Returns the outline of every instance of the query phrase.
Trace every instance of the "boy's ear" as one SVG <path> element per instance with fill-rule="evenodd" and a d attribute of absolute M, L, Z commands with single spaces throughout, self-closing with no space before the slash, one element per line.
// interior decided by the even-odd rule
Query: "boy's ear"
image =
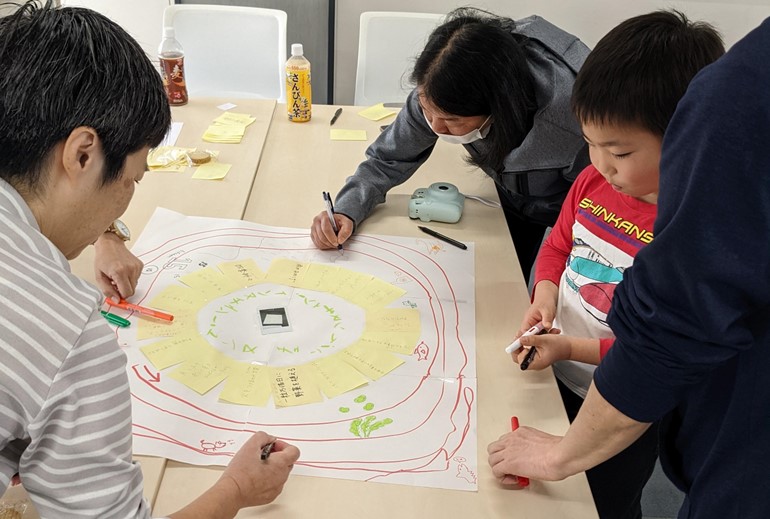
<path fill-rule="evenodd" d="M 64 142 L 62 153 L 62 164 L 65 174 L 73 181 L 77 181 L 84 177 L 84 174 L 88 174 L 92 173 L 101 174 L 104 161 L 100 140 L 98 134 L 93 128 L 82 126 L 76 128 L 72 131 Z"/>

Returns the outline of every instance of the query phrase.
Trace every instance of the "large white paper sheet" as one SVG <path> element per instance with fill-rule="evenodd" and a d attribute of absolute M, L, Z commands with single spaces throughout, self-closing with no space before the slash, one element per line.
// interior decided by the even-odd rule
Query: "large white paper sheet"
<path fill-rule="evenodd" d="M 476 389 L 473 243 L 466 252 L 434 239 L 357 235 L 346 244 L 344 252 L 316 250 L 307 230 L 270 227 L 240 221 L 191 217 L 158 208 L 132 251 L 146 264 L 133 302 L 175 313 L 173 323 L 112 309 L 131 320 L 132 326 L 115 331 L 126 353 L 133 400 L 135 454 L 160 456 L 200 465 L 225 465 L 252 431 L 263 430 L 298 446 L 303 454 L 293 472 L 297 474 L 465 490 L 477 489 Z"/>

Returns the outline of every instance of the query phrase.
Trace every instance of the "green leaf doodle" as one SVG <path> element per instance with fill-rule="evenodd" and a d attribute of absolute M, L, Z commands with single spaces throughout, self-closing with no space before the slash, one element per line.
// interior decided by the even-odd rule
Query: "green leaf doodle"
<path fill-rule="evenodd" d="M 363 419 L 363 420 L 359 418 L 352 421 L 350 427 L 350 432 L 356 436 L 362 438 L 370 438 L 371 433 L 388 425 L 394 422 L 389 417 L 379 421 L 376 421 L 376 415 L 370 415 Z"/>

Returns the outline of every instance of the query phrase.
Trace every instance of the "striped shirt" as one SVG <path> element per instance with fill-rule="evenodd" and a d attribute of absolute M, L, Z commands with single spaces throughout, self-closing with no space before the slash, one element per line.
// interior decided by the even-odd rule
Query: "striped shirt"
<path fill-rule="evenodd" d="M 142 495 L 142 475 L 139 466 L 132 462 L 132 440 L 131 403 L 124 355 L 99 310 L 102 297 L 97 289 L 72 274 L 64 256 L 40 231 L 35 218 L 23 199 L 9 184 L 0 179 L 0 488 L 5 489 L 17 471 L 41 518 L 120 518 L 149 517 L 149 508 Z"/>

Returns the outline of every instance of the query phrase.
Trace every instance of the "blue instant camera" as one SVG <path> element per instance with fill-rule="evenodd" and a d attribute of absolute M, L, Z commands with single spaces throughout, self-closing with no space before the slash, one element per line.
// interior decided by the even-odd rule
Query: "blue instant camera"
<path fill-rule="evenodd" d="M 432 183 L 428 188 L 417 189 L 412 195 L 409 204 L 409 218 L 418 219 L 425 222 L 432 221 L 455 223 L 460 219 L 463 210 L 465 197 L 453 184 L 442 182 Z"/>

